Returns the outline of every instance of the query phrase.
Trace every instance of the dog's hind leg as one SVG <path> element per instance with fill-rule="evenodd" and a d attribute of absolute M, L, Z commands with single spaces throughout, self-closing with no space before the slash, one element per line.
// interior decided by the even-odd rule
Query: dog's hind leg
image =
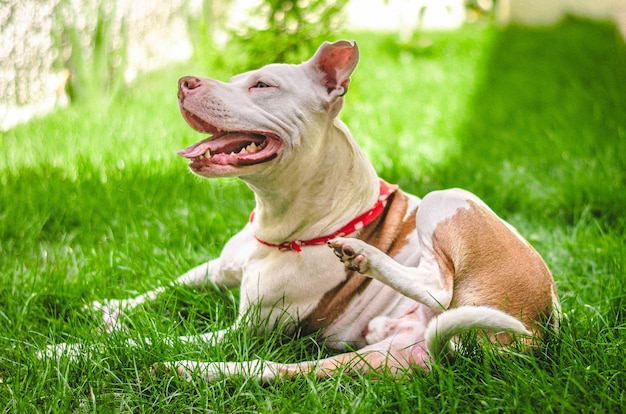
<path fill-rule="evenodd" d="M 163 362 L 154 364 L 152 368 L 153 374 L 162 370 L 173 372 L 188 380 L 199 378 L 209 381 L 214 381 L 222 378 L 236 376 L 255 379 L 264 382 L 270 382 L 280 378 L 290 378 L 314 373 L 318 377 L 324 377 L 333 376 L 343 372 L 366 374 L 370 372 L 377 373 L 381 375 L 386 372 L 392 375 L 399 375 L 413 368 L 429 370 L 428 355 L 421 338 L 415 331 L 409 329 L 366 347 L 357 351 L 336 355 L 325 359 L 286 364 L 262 360 L 253 360 L 242 362 L 212 362 L 190 361 Z"/>
<path fill-rule="evenodd" d="M 436 231 L 441 225 L 458 215 L 460 211 L 468 210 L 472 203 L 500 221 L 476 196 L 463 190 L 453 189 L 431 192 L 422 199 L 415 217 L 415 241 L 416 263 L 411 266 L 404 266 L 380 250 L 360 240 L 349 238 L 340 238 L 330 241 L 329 245 L 347 268 L 354 270 L 385 283 L 399 292 L 427 306 L 437 313 L 448 308 L 452 299 L 453 292 L 455 264 L 451 263 L 457 251 L 461 249 L 464 241 L 455 239 L 456 245 L 441 242 L 435 237 Z M 479 218 L 480 214 L 474 214 Z"/>
<path fill-rule="evenodd" d="M 348 269 L 353 270 L 383 282 L 397 291 L 427 306 L 434 311 L 438 313 L 447 308 L 451 302 L 452 294 L 452 286 L 445 281 L 436 262 L 423 257 L 416 268 L 402 265 L 380 250 L 360 240 L 351 238 L 338 238 L 328 243 Z"/>

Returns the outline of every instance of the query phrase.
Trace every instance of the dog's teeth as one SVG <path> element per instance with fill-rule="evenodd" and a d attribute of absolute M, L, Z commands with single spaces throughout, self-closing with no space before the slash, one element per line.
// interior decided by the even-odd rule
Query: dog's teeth
<path fill-rule="evenodd" d="M 253 153 L 257 151 L 258 151 L 258 147 L 256 143 L 255 144 L 254 142 L 243 148 L 239 151 L 239 154 Z"/>
<path fill-rule="evenodd" d="M 211 156 L 210 150 L 208 148 L 207 151 L 204 153 L 203 157 L 210 158 Z"/>
<path fill-rule="evenodd" d="M 253 142 L 247 146 L 240 149 L 237 153 L 233 152 L 230 153 L 231 157 L 233 155 L 240 155 L 257 152 L 259 150 L 260 146 Z"/>

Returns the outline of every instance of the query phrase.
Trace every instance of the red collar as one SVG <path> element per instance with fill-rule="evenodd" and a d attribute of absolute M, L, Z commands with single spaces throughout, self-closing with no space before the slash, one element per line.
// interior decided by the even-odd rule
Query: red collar
<path fill-rule="evenodd" d="M 280 250 L 292 250 L 297 252 L 301 252 L 301 246 L 314 245 L 319 245 L 324 244 L 335 238 L 345 236 L 363 228 L 375 220 L 383 212 L 389 197 L 392 193 L 398 189 L 398 185 L 390 185 L 380 178 L 380 190 L 378 200 L 374 207 L 351 221 L 343 227 L 329 235 L 309 240 L 298 240 L 285 242 L 278 244 L 267 242 L 255 236 L 258 242 L 267 246 L 278 248 Z M 252 211 L 249 221 L 253 223 L 255 212 Z"/>

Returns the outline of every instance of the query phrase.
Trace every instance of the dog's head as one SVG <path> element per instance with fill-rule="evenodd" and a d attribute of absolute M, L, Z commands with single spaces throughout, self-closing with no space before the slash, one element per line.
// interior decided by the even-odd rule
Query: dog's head
<path fill-rule="evenodd" d="M 284 165 L 290 163 L 295 154 L 308 154 L 312 156 L 319 153 L 325 136 L 342 106 L 344 96 L 348 88 L 350 77 L 358 62 L 358 48 L 354 42 L 339 41 L 322 44 L 311 59 L 299 65 L 274 64 L 235 76 L 227 83 L 211 79 L 187 76 L 180 79 L 178 95 L 180 110 L 187 123 L 197 131 L 210 134 L 209 138 L 180 151 L 180 155 L 189 159 L 192 172 L 205 177 L 236 176 L 245 177 L 272 170 L 276 164 Z"/>

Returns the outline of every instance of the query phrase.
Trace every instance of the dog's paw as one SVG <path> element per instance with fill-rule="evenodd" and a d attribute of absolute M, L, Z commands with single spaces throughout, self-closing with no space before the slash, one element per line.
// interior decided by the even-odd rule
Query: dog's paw
<path fill-rule="evenodd" d="M 362 333 L 362 335 L 365 339 L 368 344 L 372 344 L 380 342 L 389 337 L 391 332 L 391 325 L 392 321 L 391 318 L 384 316 L 380 316 L 375 318 L 370 321 L 367 327 Z"/>
<path fill-rule="evenodd" d="M 358 245 L 360 241 L 355 239 L 341 238 L 337 238 L 328 242 L 329 247 L 333 250 L 334 254 L 342 261 L 347 269 L 361 273 L 365 273 L 369 268 L 369 259 L 363 254 L 362 254 Z"/>
<path fill-rule="evenodd" d="M 102 309 L 102 325 L 99 329 L 102 334 L 103 330 L 106 334 L 110 334 L 114 332 L 123 331 L 125 328 L 121 321 L 121 318 L 123 314 L 121 308 L 119 308 L 104 306 Z"/>
<path fill-rule="evenodd" d="M 96 315 L 100 315 L 100 319 L 102 323 L 102 326 L 98 328 L 99 334 L 110 334 L 114 332 L 123 331 L 125 328 L 121 320 L 123 313 L 123 311 L 127 306 L 126 300 L 109 299 L 102 302 L 98 301 L 91 302 L 90 304 L 85 305 L 85 310 L 93 311 Z"/>

